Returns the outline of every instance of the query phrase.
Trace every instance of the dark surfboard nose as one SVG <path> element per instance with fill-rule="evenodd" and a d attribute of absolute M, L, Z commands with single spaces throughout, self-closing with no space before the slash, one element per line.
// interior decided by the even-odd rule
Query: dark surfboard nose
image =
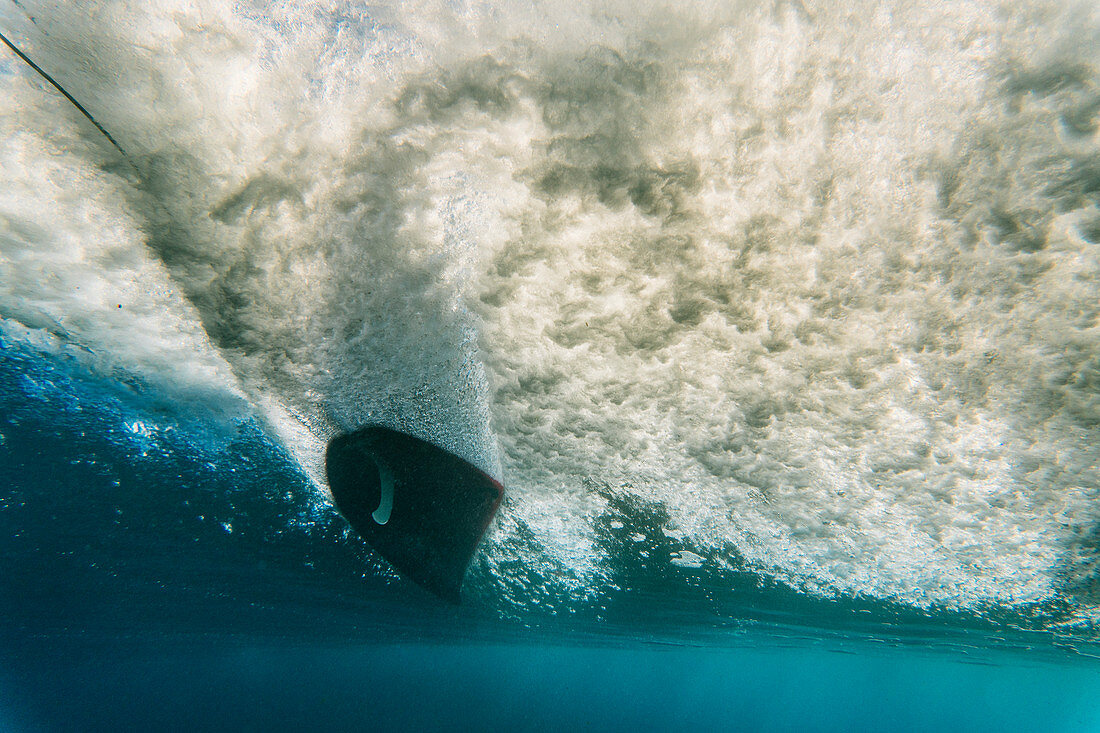
<path fill-rule="evenodd" d="M 370 545 L 400 573 L 444 599 L 458 604 L 463 575 L 479 541 L 497 509 L 504 493 L 501 484 L 463 459 L 421 439 L 381 426 L 368 426 L 332 439 L 326 450 L 326 474 L 338 510 Z"/>

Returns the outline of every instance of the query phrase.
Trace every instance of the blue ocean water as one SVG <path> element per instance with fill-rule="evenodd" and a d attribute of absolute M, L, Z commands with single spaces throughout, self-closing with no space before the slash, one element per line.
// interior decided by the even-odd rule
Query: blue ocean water
<path fill-rule="evenodd" d="M 876 650 L 857 644 L 828 651 L 805 644 L 747 646 L 735 649 L 677 647 L 572 645 L 531 637 L 498 643 L 308 644 L 299 641 L 267 642 L 201 638 L 147 645 L 118 644 L 39 649 L 40 658 L 20 666 L 17 681 L 4 680 L 4 722 L 10 730 L 117 730 L 121 728 L 188 730 L 633 730 L 704 729 L 739 731 L 971 730 L 976 731 L 1096 731 L 1096 668 L 1028 663 L 1015 658 L 977 664 L 919 651 Z"/>
<path fill-rule="evenodd" d="M 0 0 L 0 27 L 84 104 L 87 118 L 5 48 L 0 64 L 0 730 L 392 730 L 1097 731 L 1100 719 L 1100 18 L 1094 3 L 1057 0 L 896 0 L 729 2 L 400 1 L 102 0 L 90 4 Z M 366 425 L 381 425 L 438 445 L 506 485 L 505 498 L 466 574 L 462 605 L 448 605 L 398 575 L 335 511 L 323 472 L 326 443 Z"/>
<path fill-rule="evenodd" d="M 0 730 L 652 730 L 693 728 L 744 731 L 962 730 L 973 731 L 1091 731 L 1100 728 L 1100 657 L 1091 639 L 1028 629 L 1025 617 L 998 623 L 974 617 L 905 616 L 898 610 L 842 601 L 815 604 L 792 593 L 755 595 L 742 605 L 700 605 L 684 587 L 628 588 L 601 599 L 601 614 L 583 606 L 543 613 L 536 604 L 513 608 L 493 598 L 475 566 L 463 606 L 452 607 L 381 570 L 361 541 L 347 535 L 332 510 L 299 517 L 309 484 L 284 453 L 247 420 L 232 437 L 205 435 L 201 411 L 151 410 L 147 386 L 97 377 L 74 358 L 50 358 L 8 339 L 0 344 L 0 452 L 0 538 L 4 568 L 0 593 Z"/>

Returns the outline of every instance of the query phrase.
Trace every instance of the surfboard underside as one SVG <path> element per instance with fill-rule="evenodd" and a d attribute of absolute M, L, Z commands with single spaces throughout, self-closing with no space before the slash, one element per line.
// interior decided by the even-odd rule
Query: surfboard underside
<path fill-rule="evenodd" d="M 466 461 L 426 441 L 382 426 L 368 426 L 332 439 L 326 450 L 326 475 L 338 509 L 360 536 L 401 574 L 445 600 L 458 604 L 462 582 L 468 563 L 503 497 L 503 485 Z"/>

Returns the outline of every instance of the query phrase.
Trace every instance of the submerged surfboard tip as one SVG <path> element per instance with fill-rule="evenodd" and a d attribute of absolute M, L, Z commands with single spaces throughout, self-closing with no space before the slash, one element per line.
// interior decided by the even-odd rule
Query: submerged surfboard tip
<path fill-rule="evenodd" d="M 327 446 L 325 460 L 327 478 L 336 506 L 358 534 L 401 574 L 446 601 L 458 604 L 465 571 L 479 542 L 500 505 L 505 490 L 501 483 L 465 460 L 419 438 L 380 425 L 371 425 L 334 437 Z"/>

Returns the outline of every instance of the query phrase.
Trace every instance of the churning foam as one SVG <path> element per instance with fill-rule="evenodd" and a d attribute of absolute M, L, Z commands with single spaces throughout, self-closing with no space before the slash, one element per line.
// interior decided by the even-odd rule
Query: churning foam
<path fill-rule="evenodd" d="M 114 159 L 73 111 L 28 75 L 4 75 L 4 174 L 15 183 L 0 194 L 3 317 L 108 350 L 127 368 L 182 384 L 222 385 L 261 406 L 306 469 L 317 475 L 321 447 L 333 432 L 379 421 L 434 441 L 504 478 L 512 500 L 485 551 L 488 562 L 506 574 L 515 532 L 529 532 L 558 574 L 545 580 L 585 591 L 604 568 L 592 527 L 613 492 L 661 503 L 692 567 L 746 566 L 816 593 L 863 593 L 919 605 L 1028 604 L 1059 596 L 1095 603 L 1100 396 L 1100 144 L 1100 18 L 1086 3 L 859 3 L 847 9 L 799 2 L 668 5 L 533 3 L 302 4 L 290 9 L 228 2 L 103 2 L 93 11 L 25 2 L 0 18 L 129 151 L 136 173 Z M 144 307 L 107 313 L 124 296 Z"/>

